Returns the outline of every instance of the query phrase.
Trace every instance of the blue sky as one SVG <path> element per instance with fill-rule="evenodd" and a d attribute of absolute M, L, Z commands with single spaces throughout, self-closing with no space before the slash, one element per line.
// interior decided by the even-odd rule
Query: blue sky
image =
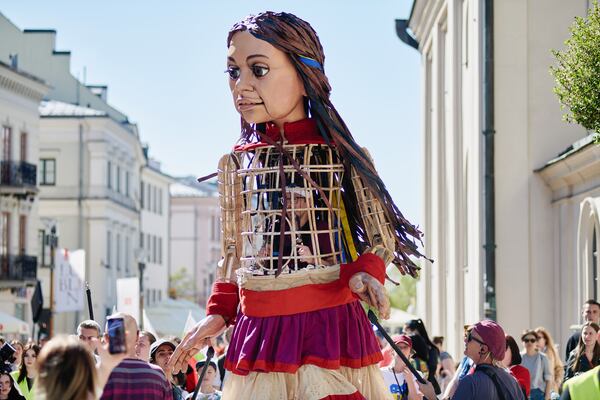
<path fill-rule="evenodd" d="M 108 84 L 108 101 L 139 125 L 142 141 L 149 143 L 151 155 L 162 162 L 164 171 L 172 175 L 206 175 L 216 170 L 218 158 L 229 150 L 239 134 L 239 118 L 232 105 L 225 74 L 226 35 L 231 25 L 248 14 L 267 10 L 291 12 L 308 21 L 318 33 L 325 50 L 325 69 L 333 88 L 332 100 L 358 142 L 370 150 L 378 170 L 398 206 L 412 222 L 421 225 L 422 215 L 421 91 L 420 57 L 418 52 L 402 43 L 396 36 L 394 19 L 409 17 L 412 0 L 380 1 L 336 0 L 270 1 L 202 1 L 106 0 L 102 2 L 19 0 L 0 0 L 0 11 L 20 28 L 57 29 L 57 49 L 72 51 L 72 74 L 82 79 L 85 66 L 87 84 Z"/>

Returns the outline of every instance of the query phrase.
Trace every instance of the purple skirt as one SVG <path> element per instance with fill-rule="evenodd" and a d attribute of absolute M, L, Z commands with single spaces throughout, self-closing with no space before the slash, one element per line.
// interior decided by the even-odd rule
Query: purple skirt
<path fill-rule="evenodd" d="M 329 369 L 338 369 L 342 366 L 353 368 L 359 368 L 377 363 L 383 358 L 376 338 L 359 300 L 350 303 L 320 310 L 292 315 L 264 317 L 250 317 L 239 313 L 225 361 L 225 367 L 237 375 L 247 375 L 250 371 L 261 372 L 276 372 L 295 373 L 301 365 L 310 364 Z"/>

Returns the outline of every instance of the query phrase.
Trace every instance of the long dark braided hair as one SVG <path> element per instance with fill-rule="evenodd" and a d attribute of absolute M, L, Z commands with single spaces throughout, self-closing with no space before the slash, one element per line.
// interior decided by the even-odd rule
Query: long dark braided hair
<path fill-rule="evenodd" d="M 323 68 L 325 59 L 323 48 L 315 31 L 307 22 L 290 13 L 268 11 L 249 16 L 237 23 L 230 29 L 227 40 L 228 47 L 233 36 L 237 32 L 247 31 L 257 38 L 265 41 L 287 54 L 303 82 L 306 93 L 305 106 L 309 115 L 316 121 L 319 132 L 328 144 L 335 144 L 347 172 L 343 177 L 342 186 L 344 194 L 344 202 L 352 236 L 357 247 L 362 252 L 369 245 L 349 171 L 352 165 L 365 184 L 379 200 L 395 235 L 396 242 L 393 262 L 403 274 L 417 275 L 418 267 L 409 256 L 424 257 L 418 250 L 417 242 L 421 242 L 422 233 L 405 218 L 396 206 L 368 156 L 354 140 L 348 128 L 330 100 L 331 87 Z M 264 124 L 251 125 L 241 117 L 241 143 L 253 142 L 261 136 L 258 132 L 264 132 Z"/>

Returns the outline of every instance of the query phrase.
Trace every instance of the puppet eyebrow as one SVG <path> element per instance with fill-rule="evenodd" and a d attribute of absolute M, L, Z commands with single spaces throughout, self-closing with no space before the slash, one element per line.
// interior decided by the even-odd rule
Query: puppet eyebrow
<path fill-rule="evenodd" d="M 254 55 L 249 55 L 246 59 L 247 61 L 253 58 L 255 58 L 260 57 L 269 59 L 270 58 L 265 55 L 259 54 L 252 54 Z"/>
<path fill-rule="evenodd" d="M 251 60 L 253 58 L 264 58 L 269 59 L 269 57 L 265 55 L 259 54 L 252 54 L 247 57 L 246 60 L 247 61 Z M 231 62 L 236 63 L 236 61 L 233 57 L 229 56 L 226 58 Z"/>

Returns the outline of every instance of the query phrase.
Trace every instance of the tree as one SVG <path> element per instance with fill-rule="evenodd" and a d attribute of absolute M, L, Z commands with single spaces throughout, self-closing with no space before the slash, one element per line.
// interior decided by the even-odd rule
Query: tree
<path fill-rule="evenodd" d="M 558 96 L 562 109 L 568 108 L 568 112 L 563 115 L 563 119 L 571 123 L 578 123 L 586 129 L 595 133 L 595 139 L 597 143 L 600 137 L 600 8 L 598 4 L 598 0 L 594 0 L 586 18 L 576 17 L 574 23 L 570 29 L 572 36 L 565 41 L 566 49 L 562 51 L 551 51 L 557 60 L 557 66 L 549 68 L 555 78 L 556 84 L 554 91 Z"/>
<path fill-rule="evenodd" d="M 169 297 L 174 299 L 179 298 L 183 298 L 191 301 L 195 301 L 194 296 L 194 286 L 192 277 L 188 274 L 188 270 L 184 267 L 180 267 L 179 269 L 170 276 Z"/>
<path fill-rule="evenodd" d="M 392 265 L 386 270 L 391 279 L 399 283 L 399 286 L 387 280 L 385 285 L 389 295 L 391 306 L 407 312 L 408 307 L 416 304 L 416 285 L 417 279 L 414 278 L 408 275 L 402 275 L 395 266 Z"/>

